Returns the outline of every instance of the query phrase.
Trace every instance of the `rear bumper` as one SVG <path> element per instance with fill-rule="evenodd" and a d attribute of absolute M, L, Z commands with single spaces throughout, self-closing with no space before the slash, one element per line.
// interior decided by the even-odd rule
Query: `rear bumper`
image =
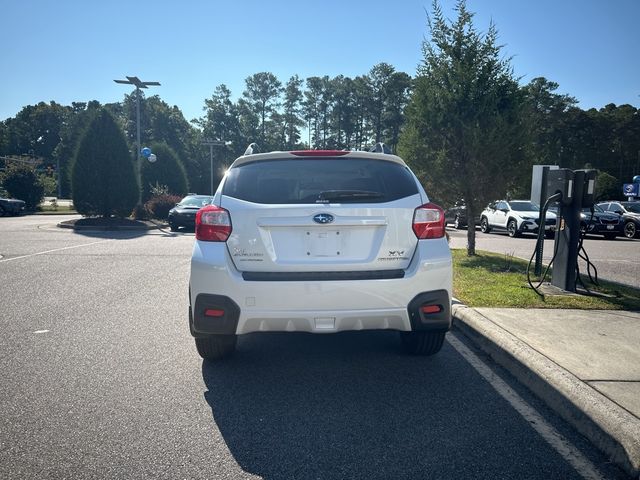
<path fill-rule="evenodd" d="M 176 214 L 168 216 L 168 221 L 171 225 L 178 226 L 186 227 L 195 228 L 195 216 L 191 216 Z"/>
<path fill-rule="evenodd" d="M 520 223 L 519 229 L 519 233 L 538 233 L 538 222 L 531 220 L 525 220 Z M 555 231 L 556 227 L 555 220 L 553 223 L 545 224 L 543 229 L 547 232 Z"/>
<path fill-rule="evenodd" d="M 195 242 L 191 265 L 190 277 L 192 314 L 190 323 L 193 336 L 215 333 L 233 334 L 270 331 L 329 333 L 344 331 L 379 329 L 404 331 L 419 330 L 449 330 L 451 323 L 450 309 L 452 276 L 451 255 L 445 239 L 420 241 L 415 254 L 403 278 L 367 280 L 291 281 L 246 281 L 233 265 L 225 244 L 212 242 Z M 204 316 L 204 310 L 218 306 L 216 301 L 237 306 L 237 315 L 230 310 L 229 318 L 225 307 L 225 318 Z M 418 309 L 426 302 L 442 305 L 441 311 L 424 315 Z"/>
<path fill-rule="evenodd" d="M 612 234 L 623 235 L 624 231 L 624 224 L 620 223 L 616 224 L 609 224 L 609 225 L 597 223 L 592 223 L 590 224 L 585 224 L 583 228 L 586 228 L 586 233 L 591 234 Z"/>

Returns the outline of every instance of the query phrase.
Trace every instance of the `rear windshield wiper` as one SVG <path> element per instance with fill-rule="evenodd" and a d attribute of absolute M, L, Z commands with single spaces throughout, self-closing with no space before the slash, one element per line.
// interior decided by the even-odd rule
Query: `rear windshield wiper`
<path fill-rule="evenodd" d="M 332 200 L 354 200 L 375 199 L 385 197 L 382 193 L 373 191 L 357 190 L 327 190 L 329 191 L 324 191 L 319 194 L 316 203 L 323 203 Z"/>

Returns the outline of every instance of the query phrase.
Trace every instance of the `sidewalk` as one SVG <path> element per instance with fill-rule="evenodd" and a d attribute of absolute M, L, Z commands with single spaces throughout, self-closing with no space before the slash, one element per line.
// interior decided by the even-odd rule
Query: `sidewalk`
<path fill-rule="evenodd" d="M 497 362 L 508 370 L 566 420 L 634 478 L 640 478 L 640 312 L 536 309 L 472 308 L 458 304 L 453 306 L 454 325 Z"/>

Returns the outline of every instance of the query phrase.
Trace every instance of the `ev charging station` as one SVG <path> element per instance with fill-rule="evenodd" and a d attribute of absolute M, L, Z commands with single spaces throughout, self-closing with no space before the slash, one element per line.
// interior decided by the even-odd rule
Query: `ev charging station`
<path fill-rule="evenodd" d="M 580 214 L 583 207 L 591 208 L 594 204 L 596 170 L 573 170 L 551 166 L 534 166 L 534 174 L 532 178 L 532 201 L 538 202 L 541 207 L 540 211 L 538 243 L 536 245 L 536 274 L 540 275 L 542 255 L 544 218 L 549 205 L 556 201 L 559 206 L 556 227 L 553 261 L 552 285 L 567 292 L 576 292 L 578 257 L 581 246 Z"/>

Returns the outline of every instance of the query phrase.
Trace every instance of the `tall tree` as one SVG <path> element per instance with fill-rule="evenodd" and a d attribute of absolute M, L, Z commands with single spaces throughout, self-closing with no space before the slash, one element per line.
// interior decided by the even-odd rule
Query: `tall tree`
<path fill-rule="evenodd" d="M 284 147 L 289 150 L 293 149 L 299 144 L 301 136 L 301 129 L 305 124 L 302 114 L 301 106 L 303 99 L 302 86 L 304 82 L 296 74 L 290 78 L 285 87 L 284 96 L 282 120 L 284 133 L 286 137 Z"/>
<path fill-rule="evenodd" d="M 394 152 L 396 149 L 399 141 L 400 133 L 405 121 L 405 109 L 409 101 L 412 82 L 411 76 L 403 72 L 394 72 L 390 78 L 386 85 L 386 101 L 383 114 L 384 140 Z"/>
<path fill-rule="evenodd" d="M 52 162 L 53 152 L 60 141 L 60 133 L 72 110 L 53 101 L 48 104 L 40 101 L 37 105 L 27 105 L 13 118 L 7 119 L 5 123 L 6 137 L 2 153 L 14 155 L 29 154 L 33 156 L 42 158 L 45 162 Z"/>
<path fill-rule="evenodd" d="M 376 64 L 370 71 L 367 78 L 369 83 L 371 94 L 369 101 L 369 113 L 372 125 L 376 143 L 382 141 L 383 131 L 383 120 L 386 104 L 387 106 L 389 85 L 392 76 L 395 71 L 394 67 L 387 63 L 383 63 Z"/>
<path fill-rule="evenodd" d="M 268 116 L 279 106 L 279 100 L 282 90 L 282 85 L 275 75 L 269 72 L 259 72 L 245 79 L 246 89 L 243 94 L 249 105 L 253 106 L 254 111 L 260 119 L 260 140 L 264 145 L 266 138 L 266 123 Z"/>
<path fill-rule="evenodd" d="M 431 38 L 423 42 L 424 60 L 419 68 L 414 91 L 408 111 L 407 125 L 400 142 L 400 153 L 420 174 L 430 194 L 443 200 L 463 197 L 467 206 L 468 218 L 472 220 L 488 201 L 505 193 L 509 183 L 519 172 L 526 159 L 523 147 L 525 141 L 522 124 L 524 96 L 514 76 L 508 59 L 501 58 L 495 25 L 491 24 L 486 34 L 478 33 L 473 22 L 473 14 L 467 9 L 465 0 L 459 0 L 455 8 L 458 17 L 453 23 L 445 19 L 439 4 L 434 1 L 432 16 L 427 16 Z M 475 255 L 475 229 L 472 224 L 468 230 L 467 255 Z"/>
<path fill-rule="evenodd" d="M 306 81 L 307 88 L 305 92 L 304 111 L 305 119 L 309 122 L 311 133 L 311 144 L 316 148 L 321 147 L 326 149 L 327 143 L 327 139 L 330 135 L 329 128 L 330 124 L 330 120 L 329 116 L 330 112 L 332 95 L 331 86 L 331 82 L 328 76 L 318 77 L 308 77 Z"/>

